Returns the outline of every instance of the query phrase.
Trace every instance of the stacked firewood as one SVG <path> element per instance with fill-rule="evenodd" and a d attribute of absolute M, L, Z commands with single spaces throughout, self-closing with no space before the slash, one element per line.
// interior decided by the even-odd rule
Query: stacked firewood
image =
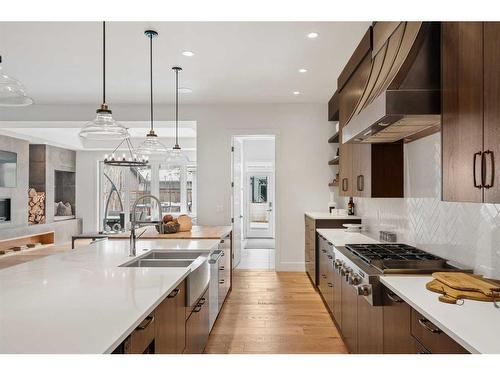
<path fill-rule="evenodd" d="M 37 192 L 34 188 L 30 188 L 28 192 L 28 220 L 29 224 L 36 224 L 45 223 L 45 192 Z"/>

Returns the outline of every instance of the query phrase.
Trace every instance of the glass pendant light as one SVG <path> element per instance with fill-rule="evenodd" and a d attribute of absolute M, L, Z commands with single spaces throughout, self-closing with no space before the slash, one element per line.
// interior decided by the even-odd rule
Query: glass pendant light
<path fill-rule="evenodd" d="M 2 58 L 0 55 L 0 107 L 18 107 L 27 106 L 33 104 L 34 100 L 26 94 L 24 86 L 18 80 L 3 73 L 2 66 Z"/>
<path fill-rule="evenodd" d="M 165 145 L 162 144 L 158 139 L 157 135 L 154 130 L 154 115 L 153 92 L 153 65 L 152 42 L 153 38 L 159 34 L 153 30 L 146 30 L 145 35 L 149 38 L 150 52 L 150 131 L 147 133 L 145 141 L 137 148 L 137 153 L 146 156 L 151 160 L 164 160 L 167 155 L 168 151 Z"/>
<path fill-rule="evenodd" d="M 178 103 L 179 85 L 179 73 L 182 69 L 181 67 L 175 66 L 171 69 L 175 71 L 175 145 L 169 153 L 166 160 L 166 164 L 168 169 L 172 169 L 181 168 L 188 163 L 188 159 L 181 149 L 178 138 L 178 117 L 179 107 Z"/>
<path fill-rule="evenodd" d="M 97 114 L 94 120 L 85 124 L 79 133 L 79 136 L 85 139 L 92 140 L 122 140 L 129 137 L 129 134 L 127 128 L 115 121 L 112 116 L 112 112 L 109 108 L 106 102 L 106 27 L 105 22 L 102 23 L 103 29 L 103 97 L 101 106 L 96 111 Z"/>

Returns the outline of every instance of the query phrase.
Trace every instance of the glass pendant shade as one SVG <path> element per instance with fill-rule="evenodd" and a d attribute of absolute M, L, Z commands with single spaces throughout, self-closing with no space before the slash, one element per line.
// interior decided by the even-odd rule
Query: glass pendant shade
<path fill-rule="evenodd" d="M 165 160 L 165 165 L 168 170 L 173 170 L 178 168 L 180 169 L 187 165 L 189 161 L 185 154 L 180 149 L 175 148 L 171 150 L 170 149 Z"/>
<path fill-rule="evenodd" d="M 24 86 L 18 80 L 3 73 L 1 64 L 0 67 L 0 106 L 5 107 L 19 107 L 26 106 L 30 105 L 34 103 L 33 99 L 27 95 Z M 0 57 L 0 65 L 1 63 L 1 55 Z"/>
<path fill-rule="evenodd" d="M 96 112 L 96 116 L 93 121 L 91 121 L 84 125 L 79 134 L 83 138 L 90 140 L 122 140 L 128 138 L 129 134 L 127 128 L 113 119 L 111 110 L 107 108 L 106 104 L 103 104 Z"/>
<path fill-rule="evenodd" d="M 146 156 L 149 160 L 153 160 L 162 161 L 167 157 L 168 151 L 167 147 L 159 141 L 157 136 L 153 133 L 148 133 L 145 139 L 142 143 L 136 150 L 138 154 Z"/>

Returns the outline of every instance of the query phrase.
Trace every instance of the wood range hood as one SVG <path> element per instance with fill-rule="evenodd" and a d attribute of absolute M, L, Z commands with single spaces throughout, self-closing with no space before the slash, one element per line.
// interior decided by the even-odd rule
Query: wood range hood
<path fill-rule="evenodd" d="M 342 143 L 390 143 L 402 140 L 408 142 L 439 131 L 441 122 L 440 61 L 440 24 L 436 22 L 376 22 L 371 29 L 371 61 L 366 66 L 366 80 L 363 91 L 350 115 L 342 129 Z"/>

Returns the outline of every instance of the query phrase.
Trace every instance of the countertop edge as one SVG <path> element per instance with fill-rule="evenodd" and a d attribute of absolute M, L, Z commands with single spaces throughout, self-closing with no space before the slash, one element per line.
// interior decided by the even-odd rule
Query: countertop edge
<path fill-rule="evenodd" d="M 362 218 L 358 216 L 354 216 L 347 215 L 343 216 L 337 215 L 332 215 L 326 212 L 325 213 L 313 212 L 304 212 L 304 215 L 312 219 L 317 220 L 362 220 Z"/>
<path fill-rule="evenodd" d="M 113 352 L 135 329 L 149 314 L 157 308 L 160 304 L 174 289 L 180 283 L 188 276 L 191 270 L 187 267 L 183 275 L 160 297 L 141 315 L 137 321 L 133 323 L 131 327 L 130 327 L 109 346 L 102 354 L 109 354 Z"/>
<path fill-rule="evenodd" d="M 452 331 L 446 326 L 433 317 L 420 306 L 411 301 L 405 294 L 393 287 L 390 283 L 385 280 L 389 279 L 392 276 L 381 276 L 380 279 L 383 285 L 387 287 L 396 294 L 400 297 L 413 308 L 429 320 L 459 344 L 461 345 L 470 352 L 474 354 L 482 354 L 482 352 L 478 350 Z"/>

